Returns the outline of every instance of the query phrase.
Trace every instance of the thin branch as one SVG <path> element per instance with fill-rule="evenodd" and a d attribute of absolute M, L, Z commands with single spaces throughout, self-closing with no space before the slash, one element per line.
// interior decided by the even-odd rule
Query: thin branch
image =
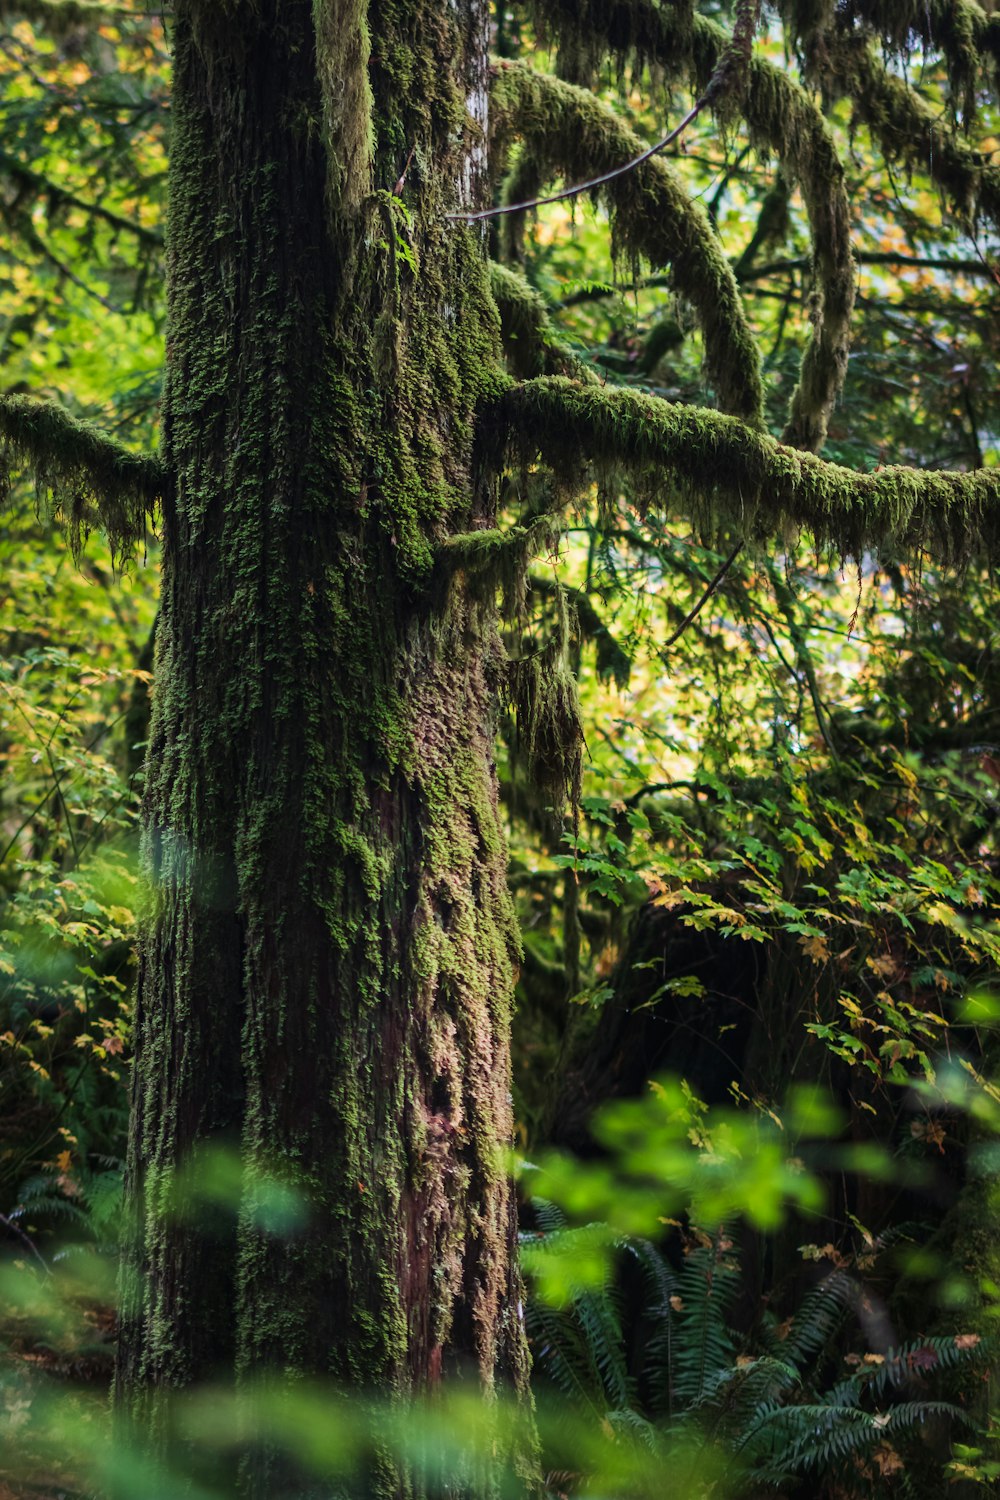
<path fill-rule="evenodd" d="M 445 216 L 447 220 L 469 223 L 527 211 L 549 204 L 574 198 L 584 193 L 596 190 L 605 184 L 625 175 L 660 153 L 677 139 L 709 103 L 707 94 L 700 98 L 674 129 L 652 146 L 623 164 L 588 180 L 547 195 L 511 204 L 504 204 L 474 213 L 454 213 Z"/>
<path fill-rule="evenodd" d="M 86 200 L 29 167 L 0 147 L 0 173 L 5 172 L 18 181 L 46 195 L 55 202 L 68 204 L 93 217 L 99 218 L 114 228 L 133 235 L 142 242 L 159 248 L 163 247 L 163 237 L 160 232 L 129 219 L 106 207 Z"/>
<path fill-rule="evenodd" d="M 966 275 L 996 280 L 996 268 L 981 260 L 942 256 L 917 256 L 894 252 L 855 252 L 855 258 L 859 264 L 877 266 L 905 266 L 924 269 L 945 270 L 957 275 Z M 774 260 L 758 267 L 751 267 L 742 271 L 737 266 L 735 273 L 738 281 L 743 284 L 794 270 L 808 270 L 811 262 L 805 257 Z"/>
<path fill-rule="evenodd" d="M 742 539 L 723 562 L 709 583 L 706 590 L 694 606 L 682 620 L 658 652 L 662 661 L 666 661 L 667 654 L 687 628 L 697 617 L 708 602 L 716 592 L 742 550 L 744 543 Z"/>
<path fill-rule="evenodd" d="M 47 1275 L 51 1275 L 51 1269 L 38 1250 L 34 1242 L 20 1227 L 4 1214 L 0 1213 L 0 1224 L 21 1241 L 38 1261 Z"/>

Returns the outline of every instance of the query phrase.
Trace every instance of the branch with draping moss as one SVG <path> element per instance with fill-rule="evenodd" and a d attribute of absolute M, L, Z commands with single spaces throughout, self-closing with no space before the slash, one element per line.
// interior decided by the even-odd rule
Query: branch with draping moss
<path fill-rule="evenodd" d="M 861 474 L 788 446 L 737 419 L 712 410 L 675 404 L 630 390 L 582 386 L 560 378 L 544 378 L 511 386 L 481 413 L 481 449 L 494 465 L 543 463 L 553 471 L 568 494 L 576 495 L 594 470 L 607 476 L 627 473 L 638 500 L 662 506 L 668 493 L 708 520 L 726 523 L 750 541 L 807 528 L 821 545 L 832 545 L 843 557 L 859 557 L 871 549 L 913 557 L 926 547 L 940 562 L 961 562 L 974 556 L 1000 557 L 1000 467 L 961 474 L 896 466 Z"/>
<path fill-rule="evenodd" d="M 78 420 L 55 402 L 18 395 L 0 397 L 0 502 L 9 491 L 12 473 L 21 468 L 30 473 L 39 496 L 68 526 L 72 550 L 78 554 L 89 531 L 98 525 L 107 535 L 113 556 L 120 561 L 143 535 L 147 524 L 169 489 L 169 474 L 160 460 L 128 449 L 90 422 Z"/>
<path fill-rule="evenodd" d="M 724 104 L 731 111 L 733 97 L 740 95 L 750 61 L 753 41 L 759 23 L 762 0 L 736 0 L 737 12 L 733 34 L 704 93 L 681 120 L 662 138 L 627 161 L 619 163 L 582 182 L 567 185 L 544 196 L 533 195 L 521 198 L 508 198 L 500 205 L 474 211 L 445 214 L 447 220 L 472 223 L 520 213 L 594 192 L 637 168 L 675 142 L 706 106 L 713 103 L 718 111 Z"/>
<path fill-rule="evenodd" d="M 975 0 L 852 0 L 851 14 L 871 27 L 885 45 L 898 55 L 908 56 L 916 38 L 925 50 L 939 51 L 945 62 L 951 93 L 967 124 L 977 113 L 977 93 L 981 75 L 985 73 L 995 90 L 1000 86 L 1000 15 L 987 13 Z"/>
<path fill-rule="evenodd" d="M 750 57 L 739 101 L 752 145 L 777 157 L 787 177 L 800 185 L 810 225 L 815 287 L 811 307 L 812 335 L 804 354 L 784 436 L 788 443 L 815 451 L 823 447 L 830 414 L 846 377 L 855 284 L 855 267 L 851 249 L 850 214 L 844 169 L 831 131 L 816 103 L 788 73 L 758 56 Z M 724 28 L 704 17 L 684 18 L 647 0 L 544 0 L 544 26 L 556 36 L 561 54 L 568 49 L 576 67 L 598 67 L 606 49 L 639 68 L 648 63 L 670 80 L 693 71 L 695 88 L 704 89 L 716 73 L 731 41 Z M 727 100 L 722 96 L 716 114 L 727 119 Z"/>
<path fill-rule="evenodd" d="M 754 422 L 761 421 L 763 397 L 759 356 L 728 260 L 702 206 L 692 201 L 678 173 L 661 158 L 652 158 L 597 190 L 609 202 L 616 255 L 672 270 L 675 289 L 693 306 L 703 332 L 706 368 L 722 407 Z M 502 159 L 513 139 L 519 139 L 541 178 L 581 178 L 584 173 L 636 157 L 642 143 L 613 110 L 589 92 L 515 62 L 498 64 L 491 92 L 491 124 L 496 154 Z"/>
<path fill-rule="evenodd" d="M 509 368 L 518 378 L 530 378 L 541 375 L 564 375 L 583 380 L 597 380 L 598 376 L 570 349 L 561 342 L 551 321 L 545 300 L 522 273 L 493 261 L 490 266 L 491 291 L 500 315 L 502 344 Z"/>
<path fill-rule="evenodd" d="M 933 108 L 902 78 L 886 69 L 871 47 L 848 38 L 836 47 L 834 75 L 831 82 L 852 100 L 856 118 L 866 126 L 888 161 L 902 161 L 909 170 L 925 171 L 957 213 L 970 224 L 983 215 L 1000 229 L 1000 168 L 990 163 L 984 154 L 961 142 Z"/>

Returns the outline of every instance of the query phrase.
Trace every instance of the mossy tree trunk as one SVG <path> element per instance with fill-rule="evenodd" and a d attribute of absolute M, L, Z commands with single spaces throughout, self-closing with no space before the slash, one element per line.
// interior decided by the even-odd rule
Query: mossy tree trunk
<path fill-rule="evenodd" d="M 145 803 L 145 846 L 154 906 L 142 940 L 128 1189 L 136 1223 L 127 1257 L 117 1382 L 118 1402 L 144 1412 L 155 1394 L 228 1370 L 318 1372 L 358 1387 L 419 1391 L 462 1367 L 485 1386 L 527 1381 L 514 1252 L 515 1216 L 503 1149 L 510 1138 L 509 1013 L 518 940 L 508 895 L 492 753 L 499 649 L 493 601 L 433 565 L 443 540 L 492 524 L 494 493 L 474 480 L 471 450 L 475 410 L 498 363 L 499 333 L 480 232 L 445 223 L 445 211 L 477 205 L 484 160 L 486 16 L 482 0 L 374 0 L 367 13 L 351 0 L 176 0 L 164 458 L 174 481 L 164 516 L 164 577 Z M 246 1171 L 242 1206 L 229 1227 L 163 1212 L 179 1165 L 207 1142 L 238 1148 Z M 309 1215 L 296 1235 L 270 1234 L 253 1206 L 256 1169 L 291 1177 Z"/>

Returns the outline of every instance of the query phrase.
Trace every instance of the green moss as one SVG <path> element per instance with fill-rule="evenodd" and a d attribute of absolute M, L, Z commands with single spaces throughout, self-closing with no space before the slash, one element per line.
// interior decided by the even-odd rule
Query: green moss
<path fill-rule="evenodd" d="M 1000 468 L 962 474 L 890 467 L 862 475 L 788 447 L 736 419 L 709 410 L 676 405 L 631 391 L 580 387 L 559 379 L 539 379 L 511 389 L 490 414 L 496 444 L 509 446 L 522 463 L 539 455 L 571 484 L 582 480 L 584 463 L 606 472 L 626 471 L 651 502 L 662 498 L 665 474 L 692 506 L 718 520 L 720 513 L 749 538 L 774 536 L 803 526 L 845 556 L 861 557 L 866 550 L 888 548 L 896 555 L 916 557 L 926 546 L 940 562 L 960 562 L 975 554 L 996 557 L 1000 548 Z"/>
<path fill-rule="evenodd" d="M 1000 21 L 973 0 L 853 0 L 849 13 L 852 19 L 874 32 L 886 48 L 907 60 L 918 43 L 924 50 L 941 52 L 946 65 L 953 104 L 962 114 L 966 126 L 977 114 L 977 91 L 985 73 L 995 88 L 1000 57 Z"/>
<path fill-rule="evenodd" d="M 557 591 L 557 625 L 539 649 L 509 661 L 506 692 L 514 714 L 516 734 L 512 747 L 512 763 L 523 766 L 536 789 L 551 799 L 554 814 L 561 819 L 566 803 L 576 812 L 581 794 L 584 738 L 576 678 L 571 665 L 571 636 L 569 611 L 565 592 Z"/>
<path fill-rule="evenodd" d="M 545 301 L 521 273 L 507 266 L 492 261 L 490 268 L 490 284 L 500 317 L 501 335 L 508 368 L 520 378 L 559 374 L 596 382 L 600 377 L 560 342 L 549 317 Z"/>
<path fill-rule="evenodd" d="M 888 161 L 902 161 L 908 168 L 926 171 L 955 212 L 969 225 L 982 215 L 1000 227 L 1000 170 L 988 157 L 963 144 L 929 104 L 899 76 L 886 69 L 867 42 L 851 39 L 841 42 L 834 55 L 836 84 L 852 99 L 856 118 L 867 126 Z"/>
<path fill-rule="evenodd" d="M 40 498 L 67 524 L 74 555 L 78 555 L 88 532 L 96 525 L 106 532 L 115 559 L 121 563 L 153 521 L 157 507 L 170 488 L 167 468 L 156 458 L 131 451 L 102 432 L 95 424 L 77 420 L 56 403 L 20 396 L 0 396 L 0 504 L 8 488 L 12 470 L 23 467 L 30 471 Z"/>
<path fill-rule="evenodd" d="M 690 199 L 679 175 L 658 156 L 600 188 L 595 195 L 610 205 L 615 252 L 623 259 L 671 267 L 675 288 L 694 308 L 704 334 L 706 368 L 722 408 L 759 422 L 763 403 L 759 358 L 730 266 L 704 209 Z M 540 181 L 563 177 L 568 181 L 584 181 L 623 164 L 643 151 L 643 144 L 615 113 L 590 92 L 516 63 L 499 63 L 491 95 L 493 144 L 502 157 L 512 140 L 519 137 Z"/>
<path fill-rule="evenodd" d="M 736 96 L 752 143 L 761 151 L 777 157 L 788 180 L 800 183 L 809 217 L 815 280 L 811 310 L 812 336 L 807 346 L 784 437 L 789 443 L 818 452 L 825 438 L 829 416 L 846 376 L 856 272 L 850 243 L 850 214 L 843 167 L 830 130 L 815 102 L 788 73 L 760 57 L 750 58 L 743 85 L 734 93 L 723 90 L 712 106 L 723 119 L 730 118 Z M 691 74 L 693 86 L 700 94 L 709 90 L 733 42 L 729 32 L 704 16 L 677 16 L 671 8 L 655 6 L 647 0 L 547 0 L 546 9 L 562 50 L 568 47 L 576 58 L 589 47 L 595 61 L 609 48 L 638 71 L 647 64 L 670 82 Z M 826 0 L 817 0 L 823 15 L 830 9 Z"/>
<path fill-rule="evenodd" d="M 372 117 L 372 97 L 368 74 L 371 47 L 367 19 L 367 5 L 360 0 L 313 0 L 317 69 L 321 87 L 324 135 L 328 165 L 327 185 L 330 202 L 336 211 L 347 212 L 357 208 L 371 190 L 374 145 Z"/>

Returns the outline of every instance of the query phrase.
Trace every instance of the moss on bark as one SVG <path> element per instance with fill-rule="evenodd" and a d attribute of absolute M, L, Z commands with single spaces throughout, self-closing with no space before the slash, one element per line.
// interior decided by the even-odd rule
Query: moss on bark
<path fill-rule="evenodd" d="M 153 892 L 141 950 L 128 1190 L 135 1226 L 127 1249 L 117 1400 L 136 1413 L 156 1412 L 159 1394 L 230 1363 L 246 1383 L 275 1370 L 401 1393 L 431 1387 L 463 1367 L 524 1393 L 527 1371 L 506 1148 L 512 1134 L 508 1022 L 519 939 L 509 898 L 493 756 L 494 715 L 503 674 L 494 596 L 459 569 L 443 590 L 433 563 L 447 538 L 491 529 L 496 487 L 473 477 L 474 412 L 494 387 L 501 346 L 482 239 L 445 228 L 441 215 L 479 189 L 466 169 L 483 136 L 465 108 L 485 25 L 477 2 L 446 12 L 428 0 L 381 0 L 369 7 L 373 194 L 357 205 L 337 187 L 345 160 L 329 142 L 329 13 L 311 0 L 229 0 L 224 17 L 212 0 L 179 0 L 176 13 L 164 453 L 177 482 L 164 514 L 164 582 L 145 807 L 145 857 Z M 183 1168 L 211 1141 L 237 1151 L 245 1178 L 238 1213 L 178 1222 L 163 1212 Z M 294 1231 L 275 1231 L 262 1209 L 261 1179 L 277 1167 L 306 1215 Z M 283 1482 L 272 1454 L 248 1456 L 243 1485 L 251 1495 L 273 1495 Z M 396 1493 L 390 1468 L 372 1484 Z"/>

